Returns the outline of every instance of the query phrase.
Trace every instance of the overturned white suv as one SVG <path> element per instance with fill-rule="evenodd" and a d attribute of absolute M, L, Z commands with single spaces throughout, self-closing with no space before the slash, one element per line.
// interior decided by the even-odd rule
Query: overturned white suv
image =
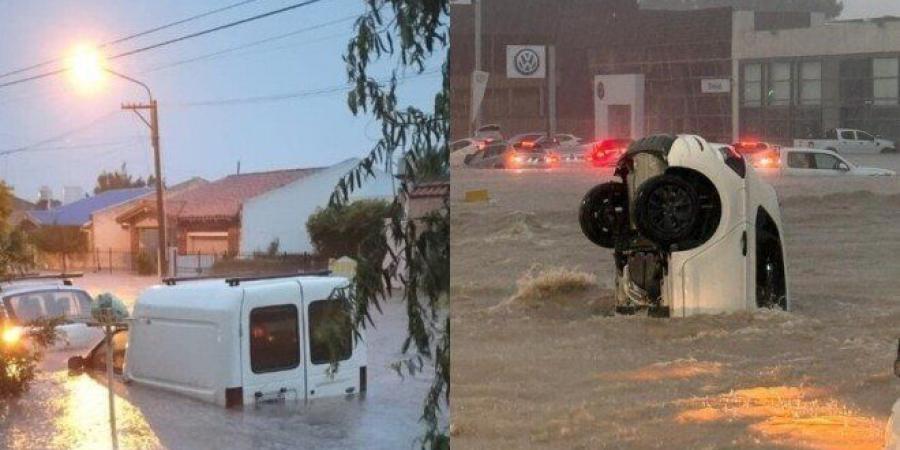
<path fill-rule="evenodd" d="M 658 135 L 635 141 L 619 162 L 615 173 L 621 180 L 598 185 L 587 193 L 581 204 L 580 223 L 584 234 L 595 244 L 615 251 L 617 312 L 628 314 L 646 310 L 650 315 L 682 317 L 696 314 L 729 312 L 759 308 L 790 309 L 780 210 L 774 189 L 759 178 L 738 152 L 728 145 L 710 143 L 695 135 Z"/>

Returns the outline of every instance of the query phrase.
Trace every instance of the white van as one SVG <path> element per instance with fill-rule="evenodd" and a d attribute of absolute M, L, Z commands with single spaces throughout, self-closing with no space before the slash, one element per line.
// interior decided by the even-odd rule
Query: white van
<path fill-rule="evenodd" d="M 284 400 L 309 400 L 321 397 L 355 394 L 366 390 L 366 367 L 367 359 L 365 337 L 356 340 L 348 328 L 346 338 L 340 345 L 328 345 L 327 329 L 347 319 L 348 309 L 337 300 L 329 299 L 334 290 L 348 285 L 346 278 L 326 276 L 292 276 L 288 277 L 219 279 L 196 281 L 167 280 L 167 285 L 152 287 L 142 293 L 136 303 L 130 326 L 124 368 L 125 380 L 170 391 L 228 407 Z M 329 375 L 331 350 L 337 352 L 338 370 Z"/>

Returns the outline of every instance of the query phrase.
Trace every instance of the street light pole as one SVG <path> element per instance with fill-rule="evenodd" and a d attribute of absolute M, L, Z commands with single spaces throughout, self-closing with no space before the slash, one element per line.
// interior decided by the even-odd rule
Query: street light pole
<path fill-rule="evenodd" d="M 142 86 L 147 92 L 149 101 L 145 104 L 137 103 L 122 103 L 122 110 L 132 110 L 151 130 L 151 142 L 154 152 L 158 234 L 158 274 L 161 278 L 167 275 L 167 229 L 165 209 L 164 188 L 162 174 L 157 101 L 153 97 L 149 87 L 142 82 L 109 69 L 105 70 L 118 77 Z M 150 117 L 149 122 L 139 110 L 149 110 Z"/>

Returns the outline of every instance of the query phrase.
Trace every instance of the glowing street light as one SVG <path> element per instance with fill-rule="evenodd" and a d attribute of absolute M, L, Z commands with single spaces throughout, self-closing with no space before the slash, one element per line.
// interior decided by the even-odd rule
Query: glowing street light
<path fill-rule="evenodd" d="M 66 70 L 79 91 L 86 94 L 93 93 L 99 89 L 109 74 L 141 86 L 146 91 L 148 98 L 148 103 L 137 104 L 131 103 L 122 105 L 122 110 L 132 110 L 151 130 L 151 144 L 154 150 L 157 204 L 158 253 L 157 266 L 160 277 L 164 276 L 167 272 L 167 255 L 166 222 L 164 198 L 164 191 L 159 143 L 159 129 L 157 104 L 148 85 L 138 80 L 115 71 L 107 67 L 105 56 L 95 47 L 84 45 L 78 45 L 73 50 L 68 60 Z M 150 114 L 148 118 L 141 112 L 145 110 Z"/>
<path fill-rule="evenodd" d="M 89 94 L 98 91 L 106 78 L 107 72 L 105 59 L 101 52 L 94 47 L 83 44 L 75 47 L 68 60 L 67 66 L 71 81 L 81 93 Z"/>

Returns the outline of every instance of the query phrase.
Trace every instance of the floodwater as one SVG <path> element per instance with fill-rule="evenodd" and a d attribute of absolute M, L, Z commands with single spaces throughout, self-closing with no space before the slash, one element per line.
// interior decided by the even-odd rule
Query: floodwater
<path fill-rule="evenodd" d="M 451 197 L 452 404 L 453 448 L 480 449 L 515 448 L 583 449 L 612 448 L 719 448 L 882 449 L 885 427 L 893 403 L 900 395 L 900 381 L 893 374 L 900 312 L 900 177 L 860 178 L 774 178 L 782 208 L 793 312 L 758 311 L 674 319 L 604 315 L 583 299 L 531 299 L 521 306 L 514 303 L 523 274 L 549 274 L 558 268 L 586 273 L 596 279 L 599 301 L 611 303 L 614 271 L 612 252 L 593 245 L 581 234 L 577 217 L 578 204 L 588 188 L 611 179 L 611 171 L 569 167 L 554 171 L 454 170 Z M 849 156 L 858 164 L 899 170 L 900 155 Z M 488 189 L 491 199 L 488 203 L 464 203 L 465 190 Z"/>
<path fill-rule="evenodd" d="M 424 430 L 420 418 L 424 397 L 431 383 L 434 368 L 428 367 L 417 377 L 401 379 L 388 365 L 401 358 L 399 351 L 406 330 L 405 311 L 399 303 L 384 304 L 384 314 L 375 318 L 378 328 L 369 330 L 368 392 L 362 396 L 317 400 L 309 404 L 291 402 L 230 410 L 142 386 L 115 382 L 118 437 L 120 449 L 317 449 L 397 449 L 418 448 L 418 440 Z M 90 450 L 111 448 L 105 374 L 67 376 L 64 354 L 48 354 L 42 365 L 44 369 L 30 390 L 19 399 L 0 406 L 0 449 L 79 449 Z M 111 289 L 130 305 L 141 288 L 153 282 L 152 278 L 115 275 L 89 275 L 80 283 L 95 295 Z"/>

